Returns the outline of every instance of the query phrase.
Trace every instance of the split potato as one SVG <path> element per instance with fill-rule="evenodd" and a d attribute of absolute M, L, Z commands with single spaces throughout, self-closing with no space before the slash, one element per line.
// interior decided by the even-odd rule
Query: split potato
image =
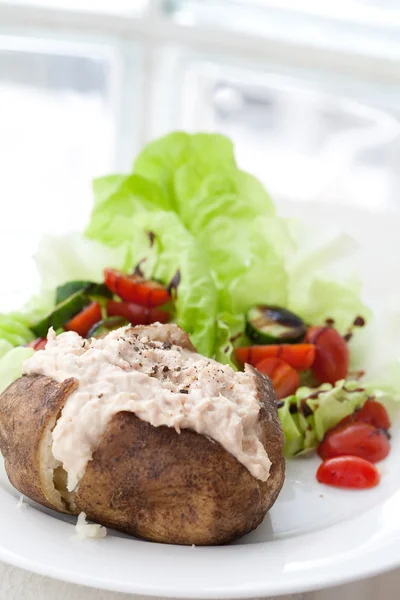
<path fill-rule="evenodd" d="M 247 369 L 261 406 L 259 413 L 259 437 L 271 461 L 270 474 L 266 481 L 257 480 L 247 468 L 217 442 L 190 429 L 183 429 L 180 433 L 167 426 L 155 427 L 129 412 L 122 411 L 112 416 L 76 489 L 72 493 L 67 490 L 67 474 L 52 455 L 52 431 L 69 396 L 80 384 L 72 377 L 60 383 L 43 375 L 24 375 L 9 386 L 0 397 L 0 447 L 9 479 L 16 489 L 38 503 L 61 512 L 75 514 L 85 512 L 90 520 L 132 535 L 156 542 L 203 545 L 223 544 L 239 538 L 257 527 L 275 501 L 283 485 L 285 466 L 283 451 L 284 437 L 277 413 L 275 397 L 270 380 L 248 365 Z M 195 351 L 187 335 L 175 325 L 165 325 L 156 329 L 149 327 L 134 328 L 139 335 L 145 333 L 155 339 Z"/>

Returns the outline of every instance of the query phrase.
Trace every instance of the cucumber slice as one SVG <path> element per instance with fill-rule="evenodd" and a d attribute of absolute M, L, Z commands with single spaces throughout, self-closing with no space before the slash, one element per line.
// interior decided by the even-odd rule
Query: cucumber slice
<path fill-rule="evenodd" d="M 64 326 L 68 321 L 85 307 L 91 303 L 91 299 L 81 290 L 73 294 L 63 301 L 57 304 L 50 314 L 39 321 L 31 327 L 32 331 L 39 337 L 43 337 L 47 336 L 48 329 L 52 326 L 56 330 Z"/>
<path fill-rule="evenodd" d="M 129 325 L 129 321 L 121 317 L 114 316 L 116 317 L 111 317 L 102 320 L 93 325 L 93 326 L 89 331 L 87 335 L 88 338 L 93 337 L 101 337 L 108 334 L 111 331 L 117 329 L 126 325 Z"/>
<path fill-rule="evenodd" d="M 107 287 L 105 284 L 100 284 L 89 281 L 81 280 L 77 280 L 75 281 L 71 281 L 57 287 L 56 292 L 56 304 L 59 304 L 78 292 L 82 292 L 89 296 L 113 298 L 112 292 Z"/>
<path fill-rule="evenodd" d="M 258 305 L 251 308 L 246 315 L 246 333 L 252 341 L 261 344 L 295 343 L 301 340 L 306 333 L 307 328 L 303 320 L 293 313 L 286 309 L 275 306 Z"/>

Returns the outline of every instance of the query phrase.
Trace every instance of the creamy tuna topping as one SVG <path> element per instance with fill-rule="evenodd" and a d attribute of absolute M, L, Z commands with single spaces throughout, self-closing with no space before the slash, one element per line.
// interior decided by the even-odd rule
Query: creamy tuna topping
<path fill-rule="evenodd" d="M 156 341 L 128 326 L 108 333 L 103 339 L 84 339 L 74 332 L 67 332 L 56 336 L 53 330 L 49 330 L 47 347 L 25 361 L 23 368 L 24 374 L 42 374 L 61 382 L 70 377 L 77 379 L 78 387 L 67 399 L 53 432 L 52 453 L 68 474 L 68 491 L 76 488 L 112 416 L 122 411 L 132 412 L 139 418 L 156 427 L 163 425 L 174 428 L 178 433 L 185 428 L 189 428 L 218 442 L 250 471 L 255 478 L 263 481 L 267 480 L 271 463 L 259 438 L 260 430 L 258 419 L 260 404 L 257 399 L 253 376 L 248 373 L 234 372 L 232 368 L 170 343 Z"/>

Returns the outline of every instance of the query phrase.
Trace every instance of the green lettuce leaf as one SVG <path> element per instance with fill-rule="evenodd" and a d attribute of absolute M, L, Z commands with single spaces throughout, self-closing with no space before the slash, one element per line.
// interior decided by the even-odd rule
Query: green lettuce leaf
<path fill-rule="evenodd" d="M 24 316 L 18 313 L 11 313 L 6 315 L 0 315 L 0 340 L 2 340 L 13 346 L 24 345 L 34 339 L 34 335 L 27 325 Z"/>
<path fill-rule="evenodd" d="M 22 375 L 22 366 L 24 361 L 28 358 L 33 355 L 34 351 L 32 348 L 26 347 L 18 347 L 10 350 L 0 358 L 0 393 L 6 389 L 11 383 Z"/>
<path fill-rule="evenodd" d="M 362 300 L 362 288 L 361 283 L 356 274 L 350 270 L 346 261 L 357 249 L 357 245 L 351 237 L 345 234 L 333 232 L 322 233 L 304 224 L 293 221 L 290 224 L 291 237 L 297 250 L 287 255 L 286 260 L 288 275 L 288 305 L 291 310 L 299 315 L 309 324 L 322 325 L 328 317 L 333 319 L 336 327 L 342 334 L 346 333 L 357 316 L 362 316 L 366 321 L 370 321 L 371 313 Z"/>
<path fill-rule="evenodd" d="M 138 215 L 136 223 L 138 231 L 151 231 L 154 236 L 154 243 L 157 248 L 158 255 L 154 262 L 151 276 L 168 285 L 176 274 L 180 273 L 180 282 L 178 286 L 175 306 L 176 312 L 176 321 L 190 336 L 193 343 L 200 353 L 210 356 L 214 353 L 216 334 L 217 308 L 217 291 L 215 283 L 208 261 L 206 253 L 182 224 L 177 215 L 171 212 L 159 212 L 155 213 Z M 137 241 L 135 256 L 141 256 L 140 245 Z"/>
<path fill-rule="evenodd" d="M 12 350 L 13 346 L 14 345 L 4 339 L 0 339 L 0 359 L 11 350 Z"/>
<path fill-rule="evenodd" d="M 200 177 L 190 181 L 191 190 L 195 190 L 200 179 L 212 172 L 236 167 L 232 142 L 222 135 L 201 133 L 192 135 L 182 132 L 174 132 L 150 143 L 144 148 L 135 161 L 134 168 L 135 173 L 157 184 L 168 198 L 173 209 L 177 208 L 177 200 L 175 192 L 175 178 L 180 168 L 188 163 L 195 165 Z"/>
<path fill-rule="evenodd" d="M 135 231 L 135 216 L 142 212 L 150 212 L 160 210 L 168 210 L 170 206 L 168 197 L 162 191 L 158 185 L 137 175 L 112 175 L 107 177 L 96 179 L 93 184 L 94 200 L 94 206 L 89 224 L 85 232 L 87 237 L 113 246 L 118 245 L 125 241 L 130 241 Z"/>

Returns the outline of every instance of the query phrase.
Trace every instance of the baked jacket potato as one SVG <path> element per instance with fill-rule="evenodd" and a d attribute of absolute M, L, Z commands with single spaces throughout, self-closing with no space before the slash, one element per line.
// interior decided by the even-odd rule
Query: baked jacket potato
<path fill-rule="evenodd" d="M 257 527 L 275 501 L 283 485 L 285 464 L 282 452 L 284 439 L 275 404 L 274 393 L 269 379 L 247 365 L 246 370 L 261 407 L 258 414 L 259 438 L 271 462 L 269 476 L 265 481 L 255 478 L 245 466 L 219 443 L 190 429 L 182 429 L 180 433 L 171 427 L 163 426 L 156 427 L 127 411 L 118 412 L 109 421 L 77 487 L 72 492 L 67 489 L 67 474 L 52 455 L 52 432 L 67 400 L 80 384 L 75 378 L 69 378 L 60 382 L 41 374 L 24 375 L 9 386 L 0 397 L 0 447 L 9 479 L 16 489 L 36 502 L 60 512 L 76 514 L 84 511 L 89 519 L 120 531 L 156 542 L 203 545 L 223 544 L 240 537 Z M 188 336 L 175 325 L 154 326 L 130 329 L 140 336 L 150 333 L 153 339 L 195 352 Z"/>

